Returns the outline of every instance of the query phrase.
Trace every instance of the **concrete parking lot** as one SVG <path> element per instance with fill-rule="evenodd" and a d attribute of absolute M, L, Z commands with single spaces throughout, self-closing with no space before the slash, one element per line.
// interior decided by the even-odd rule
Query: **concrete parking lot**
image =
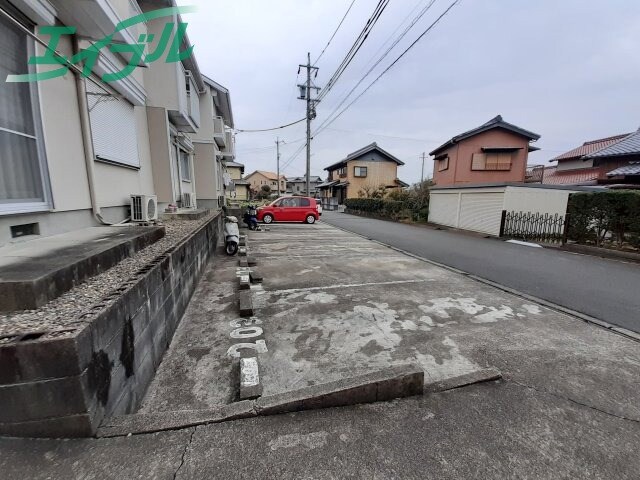
<path fill-rule="evenodd" d="M 419 260 L 320 222 L 315 225 L 275 224 L 267 231 L 249 233 L 250 255 L 255 256 L 265 283 L 252 286 L 255 314 L 251 322 L 258 329 L 265 348 L 259 354 L 261 379 L 266 396 L 369 372 L 392 365 L 416 363 L 425 370 L 425 382 L 444 379 L 488 367 L 498 367 L 507 378 L 537 388 L 544 388 L 625 416 L 640 418 L 640 406 L 634 399 L 640 390 L 640 348 L 638 343 L 431 264 Z M 229 347 L 244 340 L 230 337 L 239 320 L 235 301 L 237 258 L 216 258 L 199 288 L 143 405 L 142 412 L 206 408 L 233 401 L 235 384 Z"/>
<path fill-rule="evenodd" d="M 251 325 L 260 326 L 265 349 L 258 355 L 266 395 L 410 361 L 425 368 L 425 382 L 491 366 L 501 369 L 503 380 L 389 402 L 253 418 L 138 435 L 96 439 L 58 440 L 0 439 L 0 468 L 5 478 L 280 478 L 284 479 L 393 478 L 518 478 L 637 479 L 640 463 L 636 448 L 640 443 L 640 344 L 630 339 L 516 297 L 466 277 L 413 258 L 321 223 L 313 226 L 275 224 L 269 231 L 250 233 L 250 247 L 264 276 L 264 284 L 251 287 L 256 309 Z M 238 258 L 217 257 L 200 284 L 142 407 L 143 412 L 172 416 L 172 412 L 206 408 L 233 401 L 237 379 L 228 350 L 238 343 L 256 340 L 231 337 L 239 322 L 236 300 Z"/>

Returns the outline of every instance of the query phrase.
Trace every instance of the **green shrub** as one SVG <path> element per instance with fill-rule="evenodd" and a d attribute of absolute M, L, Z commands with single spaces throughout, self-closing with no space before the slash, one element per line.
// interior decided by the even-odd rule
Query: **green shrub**
<path fill-rule="evenodd" d="M 614 191 L 572 194 L 569 199 L 568 210 L 570 217 L 568 234 L 570 239 L 582 243 L 594 243 L 597 247 L 611 241 L 620 249 L 626 242 L 636 248 L 640 247 L 640 192 L 620 190 Z"/>

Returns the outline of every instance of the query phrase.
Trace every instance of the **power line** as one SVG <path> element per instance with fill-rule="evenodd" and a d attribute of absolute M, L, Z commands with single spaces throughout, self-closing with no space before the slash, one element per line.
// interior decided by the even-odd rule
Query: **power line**
<path fill-rule="evenodd" d="M 313 63 L 313 65 L 317 65 L 318 62 L 325 52 L 326 50 L 329 46 L 337 33 L 352 8 L 356 0 L 352 0 L 352 1 L 343 17 L 324 48 L 320 54 Z"/>
<path fill-rule="evenodd" d="M 393 42 L 384 53 L 378 59 L 347 94 L 327 118 L 328 119 L 346 102 L 353 93 L 362 83 L 366 78 L 387 56 L 395 47 L 409 32 L 413 27 L 429 10 L 432 7 L 436 0 L 431 0 L 418 14 L 407 27 Z M 322 128 L 322 123 L 319 128 Z"/>
<path fill-rule="evenodd" d="M 379 0 L 379 1 L 374 11 L 369 18 L 364 27 L 356 39 L 345 57 L 327 83 L 326 87 L 321 91 L 318 97 L 319 101 L 328 94 L 349 65 L 353 60 L 360 49 L 367 39 L 373 28 L 386 8 L 390 0 Z"/>
<path fill-rule="evenodd" d="M 426 35 L 439 23 L 442 18 L 447 15 L 452 8 L 460 2 L 460 0 L 455 0 L 432 24 L 410 45 L 372 82 L 352 101 L 342 110 L 330 120 L 328 119 L 314 132 L 314 136 L 318 134 L 334 122 L 359 99 L 376 83 L 394 66 L 398 63 L 401 58 L 410 50 Z"/>
<path fill-rule="evenodd" d="M 237 132 L 240 133 L 250 133 L 263 132 L 272 131 L 289 127 L 290 126 L 300 123 L 306 120 L 306 118 L 303 118 L 288 124 L 275 127 L 271 128 L 261 129 L 233 129 Z"/>

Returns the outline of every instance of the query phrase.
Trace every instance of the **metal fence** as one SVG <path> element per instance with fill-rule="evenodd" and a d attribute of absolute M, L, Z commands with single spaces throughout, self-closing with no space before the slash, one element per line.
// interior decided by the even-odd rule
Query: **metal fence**
<path fill-rule="evenodd" d="M 551 215 L 547 213 L 543 214 L 539 213 L 507 211 L 505 209 L 502 214 L 500 233 L 500 237 L 507 237 L 531 241 L 558 243 L 566 244 L 567 239 L 567 235 L 569 220 L 569 215 L 562 216 L 557 214 Z"/>

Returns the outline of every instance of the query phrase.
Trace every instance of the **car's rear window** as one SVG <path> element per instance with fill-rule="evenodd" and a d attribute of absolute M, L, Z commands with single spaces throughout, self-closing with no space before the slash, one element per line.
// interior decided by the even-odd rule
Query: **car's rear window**
<path fill-rule="evenodd" d="M 303 207 L 308 207 L 312 204 L 310 204 L 310 200 L 307 198 L 300 198 L 300 206 Z"/>

